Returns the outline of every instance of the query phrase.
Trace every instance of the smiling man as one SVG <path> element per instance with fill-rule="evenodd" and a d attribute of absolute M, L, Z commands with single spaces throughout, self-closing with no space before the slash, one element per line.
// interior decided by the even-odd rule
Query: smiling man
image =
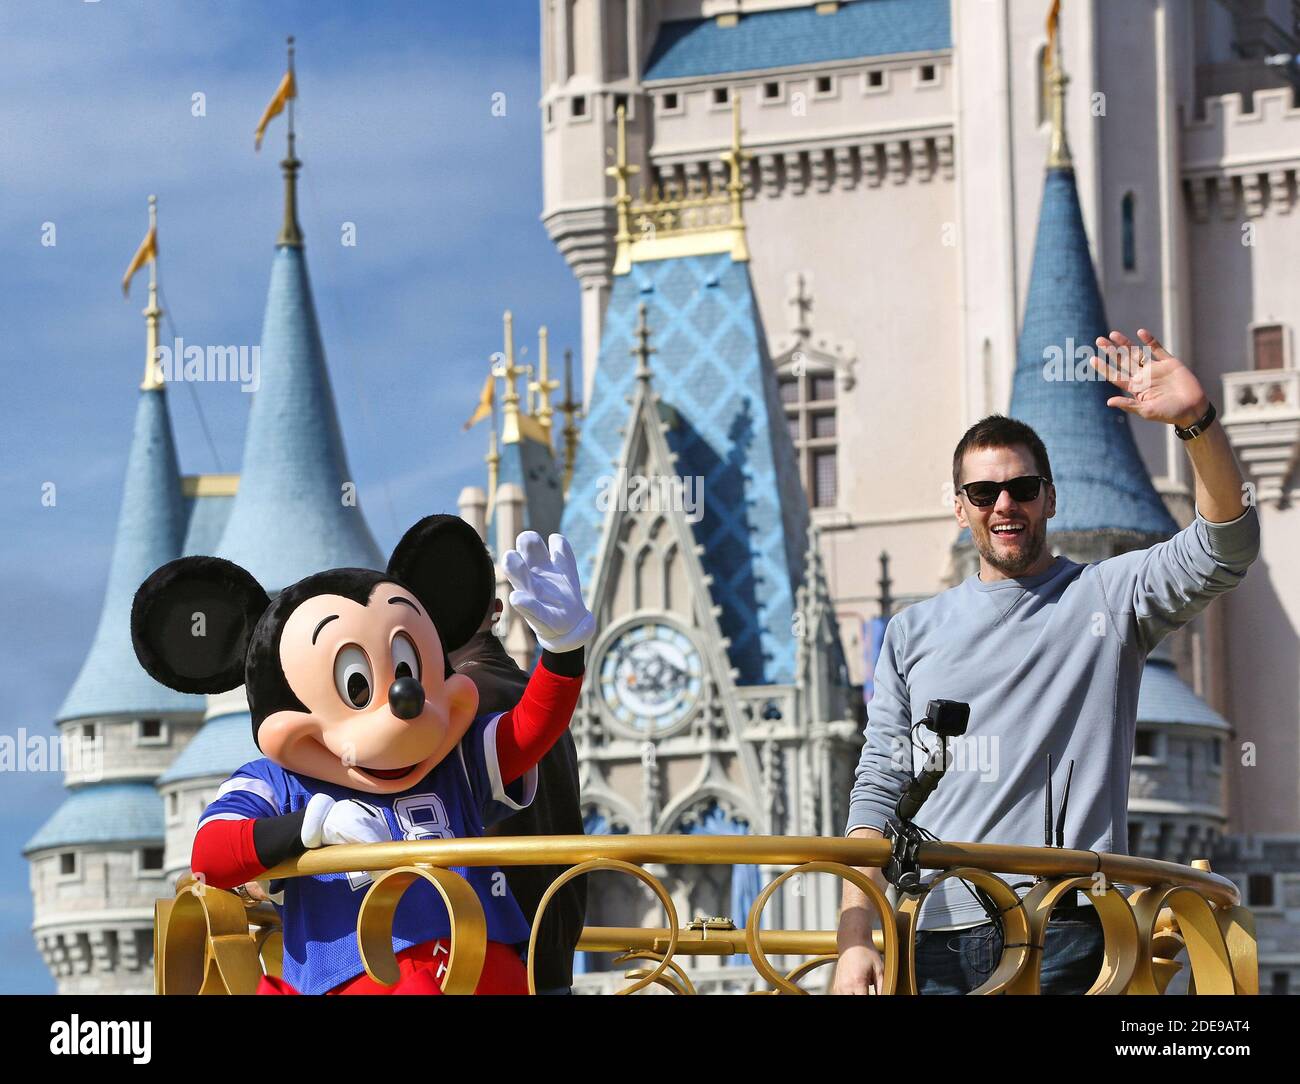
<path fill-rule="evenodd" d="M 993 771 L 955 763 L 915 820 L 944 840 L 1021 845 L 1042 844 L 1044 776 L 1050 754 L 1059 795 L 1067 763 L 1074 761 L 1065 846 L 1123 854 L 1127 847 L 1126 813 L 1139 687 L 1146 657 L 1161 640 L 1242 580 L 1259 549 L 1259 522 L 1226 438 L 1196 377 L 1147 332 L 1139 331 L 1140 346 L 1118 332 L 1099 342 L 1094 367 L 1127 395 L 1113 396 L 1107 404 L 1153 422 L 1174 425 L 1188 452 L 1195 477 L 1196 518 L 1187 528 L 1157 545 L 1086 566 L 1050 552 L 1045 534 L 1058 500 L 1046 448 L 1030 426 L 995 414 L 971 427 L 958 443 L 953 459 L 954 513 L 979 553 L 979 572 L 954 588 L 905 610 L 889 623 L 876 670 L 863 749 L 850 802 L 848 834 L 879 839 L 914 768 L 911 728 L 935 697 L 967 701 L 971 707 L 967 740 L 983 741 L 993 752 Z M 917 982 L 922 993 L 966 993 L 988 978 L 1001 955 L 1001 934 L 968 886 L 950 881 L 937 886 L 925 902 L 916 947 Z M 1057 909 L 1047 931 L 1041 971 L 1043 993 L 1084 993 L 1099 973 L 1104 941 L 1094 908 L 1085 902 Z M 870 942 L 871 916 L 865 894 L 846 882 L 839 924 L 839 959 L 832 987 L 836 993 L 866 993 L 879 986 L 884 964 Z M 863 870 L 884 888 L 880 869 Z"/>

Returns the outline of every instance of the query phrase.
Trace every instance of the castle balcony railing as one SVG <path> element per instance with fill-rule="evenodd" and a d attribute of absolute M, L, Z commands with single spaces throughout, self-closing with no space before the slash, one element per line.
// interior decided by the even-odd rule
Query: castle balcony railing
<path fill-rule="evenodd" d="M 1210 872 L 1205 861 L 1187 865 L 1090 851 L 964 843 L 926 843 L 916 853 L 921 868 L 934 871 L 917 895 L 901 896 L 896 907 L 859 867 L 882 867 L 891 855 L 890 843 L 876 839 L 807 837 L 624 835 L 438 840 L 333 846 L 311 851 L 266 873 L 266 880 L 365 870 L 375 878 L 360 905 L 356 936 L 367 973 L 379 983 L 392 984 L 399 976 L 390 936 L 395 909 L 407 888 L 420 880 L 435 886 L 451 917 L 451 949 L 442 987 L 448 994 L 474 991 L 486 951 L 486 925 L 480 901 L 455 867 L 557 865 L 569 867 L 553 881 L 540 902 L 528 951 L 530 991 L 535 937 L 555 891 L 569 880 L 596 871 L 613 871 L 641 881 L 662 907 L 665 925 L 655 928 L 585 927 L 578 949 L 614 955 L 615 966 L 628 965 L 620 995 L 653 988 L 683 995 L 697 992 L 684 960 L 711 957 L 753 968 L 763 993 L 802 994 L 814 973 L 836 962 L 835 931 L 763 929 L 768 902 L 793 878 L 825 872 L 854 883 L 866 894 L 879 922 L 874 938 L 884 960 L 883 994 L 915 994 L 913 946 L 924 895 L 940 881 L 959 878 L 984 890 L 1002 911 L 1004 949 L 996 967 L 974 994 L 1037 994 L 1043 939 L 1055 905 L 1082 889 L 1096 910 L 1105 936 L 1104 963 L 1088 994 L 1163 994 L 1187 959 L 1187 990 L 1200 994 L 1256 994 L 1258 975 L 1254 922 L 1234 882 Z M 160 994 L 252 994 L 263 974 L 280 975 L 282 945 L 278 915 L 269 904 L 246 904 L 241 897 L 185 877 L 174 898 L 156 902 L 155 987 Z M 682 924 L 670 893 L 648 867 L 735 864 L 788 867 L 768 881 L 739 925 L 722 918 Z M 1003 876 L 1036 879 L 1021 898 Z"/>
<path fill-rule="evenodd" d="M 1255 485 L 1257 502 L 1281 501 L 1285 497 L 1291 477 L 1300 458 L 1300 369 L 1262 369 L 1224 374 L 1222 423 L 1236 453 Z"/>

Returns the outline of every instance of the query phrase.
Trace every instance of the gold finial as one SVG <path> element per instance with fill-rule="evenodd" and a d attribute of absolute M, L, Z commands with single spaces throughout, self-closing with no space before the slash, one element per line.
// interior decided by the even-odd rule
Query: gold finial
<path fill-rule="evenodd" d="M 513 317 L 511 311 L 505 310 L 503 318 L 504 346 L 503 361 L 496 374 L 505 379 L 505 393 L 503 399 L 503 427 L 501 441 L 505 444 L 517 443 L 521 438 L 520 411 L 520 398 L 517 386 L 517 380 L 524 370 L 515 364 L 513 336 Z"/>
<path fill-rule="evenodd" d="M 743 231 L 743 196 L 745 188 L 742 173 L 744 165 L 752 156 L 742 149 L 741 138 L 740 103 L 739 94 L 733 91 L 731 95 L 732 115 L 732 142 L 729 150 L 722 155 L 722 160 L 728 165 L 730 174 L 727 189 L 730 198 L 731 216 L 731 226 L 739 231 L 738 245 L 745 250 L 743 255 L 738 256 L 733 253 L 733 259 L 748 260 L 748 254 Z"/>
<path fill-rule="evenodd" d="M 1049 169 L 1072 167 L 1072 158 L 1066 135 L 1065 122 L 1065 94 L 1069 79 L 1063 71 L 1061 43 L 1059 28 L 1059 0 L 1054 1 L 1047 23 L 1048 41 L 1044 54 L 1044 63 L 1047 69 L 1051 139 L 1047 165 Z"/>
<path fill-rule="evenodd" d="M 554 410 L 551 403 L 551 393 L 561 385 L 559 381 L 550 379 L 549 364 L 548 329 L 543 325 L 538 331 L 538 359 L 537 380 L 529 382 L 529 388 L 536 396 L 536 406 L 533 412 L 537 422 L 545 436 L 545 443 L 550 447 L 552 442 L 552 430 Z"/>
<path fill-rule="evenodd" d="M 153 237 L 153 256 L 149 261 L 149 289 L 147 306 L 142 312 L 146 320 L 146 360 L 143 380 L 140 386 L 142 390 L 160 389 L 164 382 L 161 363 L 158 357 L 159 335 L 159 322 L 163 313 L 158 304 L 156 239 L 157 221 L 157 197 L 151 194 L 148 198 L 149 206 L 149 236 Z"/>
<path fill-rule="evenodd" d="M 625 273 L 630 267 L 630 246 L 632 239 L 630 220 L 631 197 L 628 186 L 629 177 L 639 172 L 639 166 L 629 164 L 627 156 L 626 125 L 626 106 L 620 105 L 616 109 L 617 127 L 615 164 L 605 169 L 606 175 L 614 178 L 616 186 L 615 203 L 617 221 L 616 244 L 616 262 L 615 273 Z M 625 262 L 627 267 L 620 268 Z"/>
<path fill-rule="evenodd" d="M 565 350 L 565 399 L 558 405 L 565 418 L 565 423 L 563 428 L 565 469 L 563 485 L 566 495 L 571 481 L 576 454 L 578 431 L 575 419 L 581 415 L 581 403 L 573 398 L 572 363 L 572 350 Z"/>
<path fill-rule="evenodd" d="M 285 101 L 287 116 L 287 156 L 281 162 L 285 183 L 285 197 L 284 220 L 276 245 L 302 248 L 303 237 L 297 216 L 297 174 L 302 163 L 295 155 L 294 101 L 296 94 L 296 77 L 294 71 L 294 38 L 290 35 L 287 39 L 289 86 L 293 89 Z"/>
<path fill-rule="evenodd" d="M 638 308 L 638 322 L 635 332 L 638 342 L 637 346 L 628 351 L 639 360 L 635 374 L 636 379 L 648 387 L 652 376 L 652 372 L 649 366 L 649 357 L 658 351 L 649 345 L 650 329 L 647 320 L 647 306 L 643 301 Z"/>

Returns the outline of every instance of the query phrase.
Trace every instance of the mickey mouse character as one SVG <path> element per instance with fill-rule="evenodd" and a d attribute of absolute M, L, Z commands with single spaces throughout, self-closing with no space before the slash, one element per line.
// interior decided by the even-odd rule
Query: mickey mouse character
<path fill-rule="evenodd" d="M 503 562 L 514 589 L 509 598 L 536 634 L 543 653 L 518 704 L 507 712 L 479 715 L 475 683 L 452 670 L 447 655 L 471 639 L 494 595 L 495 577 L 490 557 L 475 530 L 457 516 L 436 515 L 418 521 L 397 544 L 385 572 L 347 568 L 316 573 L 281 591 L 273 601 L 245 569 L 219 558 L 189 556 L 161 566 L 139 587 L 132 608 L 132 637 L 139 662 L 157 681 L 186 693 L 217 693 L 246 686 L 254 739 L 264 756 L 237 769 L 204 812 L 193 845 L 191 869 L 217 888 L 234 888 L 308 849 L 336 844 L 481 836 L 486 826 L 531 804 L 536 791 L 536 764 L 569 724 L 582 684 L 584 647 L 594 633 L 594 618 L 584 605 L 572 550 L 563 536 L 523 532 Z M 352 873 L 287 879 L 283 884 L 283 982 L 264 978 L 262 992 L 439 992 L 451 938 L 447 911 L 434 887 L 419 881 L 408 889 L 394 917 L 392 944 L 403 976 L 395 988 L 382 987 L 365 975 L 356 940 L 356 916 L 370 876 Z M 489 942 L 478 993 L 526 993 L 526 972 L 514 946 L 529 939 L 528 924 L 495 867 L 459 868 L 483 904 Z"/>

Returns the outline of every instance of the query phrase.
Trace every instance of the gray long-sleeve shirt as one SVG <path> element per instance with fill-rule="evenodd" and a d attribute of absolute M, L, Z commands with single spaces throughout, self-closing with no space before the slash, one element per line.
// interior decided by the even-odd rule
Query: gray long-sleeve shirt
<path fill-rule="evenodd" d="M 1166 542 L 1086 566 L 1059 556 L 1044 574 L 987 583 L 976 577 L 903 611 L 889 622 L 877 666 L 863 749 L 851 795 L 848 827 L 884 828 L 912 771 L 920 772 L 927 751 L 914 749 L 908 731 L 934 697 L 965 701 L 971 708 L 966 736 L 949 740 L 948 771 L 914 820 L 944 840 L 1041 846 L 1047 755 L 1051 753 L 1057 804 L 1069 760 L 1075 760 L 1064 839 L 1065 847 L 1122 853 L 1127 851 L 1127 801 L 1139 689 L 1145 658 L 1160 640 L 1201 612 L 1213 597 L 1239 584 L 1259 550 L 1259 520 L 1253 507 L 1231 523 L 1213 525 L 1200 517 Z M 986 920 L 977 902 L 963 885 L 949 881 L 935 888 L 923 910 L 921 928 L 953 926 Z M 917 729 L 917 742 L 932 750 L 939 741 L 928 729 Z"/>

